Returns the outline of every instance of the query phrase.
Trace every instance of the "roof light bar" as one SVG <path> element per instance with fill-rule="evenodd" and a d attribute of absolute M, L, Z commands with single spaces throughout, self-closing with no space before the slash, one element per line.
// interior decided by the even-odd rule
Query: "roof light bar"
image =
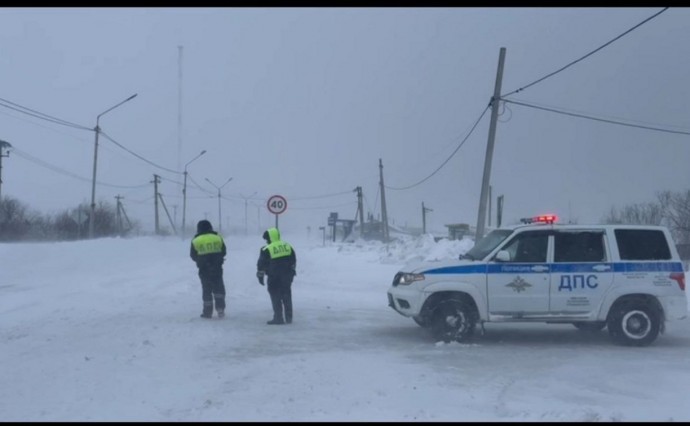
<path fill-rule="evenodd" d="M 529 218 L 524 218 L 520 219 L 521 222 L 525 224 L 538 223 L 544 223 L 551 224 L 555 223 L 558 219 L 556 215 L 550 214 L 546 214 L 548 215 L 542 215 Z"/>

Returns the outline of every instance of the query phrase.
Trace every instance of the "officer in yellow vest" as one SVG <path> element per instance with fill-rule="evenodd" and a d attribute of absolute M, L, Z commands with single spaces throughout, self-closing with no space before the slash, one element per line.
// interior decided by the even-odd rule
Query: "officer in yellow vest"
<path fill-rule="evenodd" d="M 212 318 L 214 303 L 219 318 L 224 317 L 225 303 L 225 288 L 223 280 L 223 271 L 222 267 L 226 253 L 226 247 L 223 239 L 217 232 L 213 231 L 211 223 L 207 220 L 200 220 L 197 225 L 197 233 L 191 243 L 190 256 L 196 263 L 202 287 L 203 311 L 201 315 L 202 318 Z"/>
<path fill-rule="evenodd" d="M 271 301 L 274 314 L 272 319 L 266 324 L 292 324 L 293 315 L 291 289 L 293 279 L 296 274 L 296 254 L 294 248 L 288 243 L 281 240 L 279 230 L 273 227 L 264 232 L 263 237 L 268 244 L 261 248 L 259 258 L 257 262 L 257 277 L 260 284 L 264 286 L 264 276 L 268 277 L 267 286 Z"/>

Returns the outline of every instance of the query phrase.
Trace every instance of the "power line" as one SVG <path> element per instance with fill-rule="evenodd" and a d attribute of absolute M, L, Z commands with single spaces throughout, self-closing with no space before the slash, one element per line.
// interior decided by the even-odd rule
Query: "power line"
<path fill-rule="evenodd" d="M 15 147 L 11 152 L 28 161 L 32 162 L 52 171 L 86 182 L 92 182 L 92 179 L 85 178 L 42 160 L 20 150 Z M 133 186 L 115 185 L 97 181 L 96 183 L 103 186 L 118 188 L 128 189 L 141 188 L 149 185 L 148 184 Z"/>
<path fill-rule="evenodd" d="M 335 193 L 327 194 L 314 196 L 298 197 L 290 197 L 291 200 L 299 200 L 316 199 L 333 197 L 347 194 L 348 195 L 352 194 L 352 190 L 348 190 L 350 191 L 346 191 Z"/>
<path fill-rule="evenodd" d="M 501 99 L 521 91 L 534 85 L 560 72 L 581 61 L 626 35 L 639 27 L 649 21 L 666 11 L 669 8 L 667 7 L 644 20 L 608 42 L 587 54 L 580 58 L 549 74 L 529 84 L 511 92 L 505 95 L 501 95 Z"/>
<path fill-rule="evenodd" d="M 32 121 L 9 113 L 8 112 L 0 111 L 0 113 L 7 116 L 42 128 L 45 129 L 68 136 L 69 138 L 82 141 L 82 142 L 91 143 L 93 142 L 82 138 L 77 137 L 73 135 L 56 129 L 56 128 L 45 126 L 37 122 Z"/>
<path fill-rule="evenodd" d="M 672 130 L 655 127 L 632 124 L 614 120 L 599 118 L 582 114 L 560 111 L 555 109 L 538 106 L 516 101 L 503 99 L 504 102 L 510 103 L 523 106 L 552 112 L 575 117 L 582 118 L 613 124 L 644 129 L 676 134 L 690 135 L 690 132 Z"/>
<path fill-rule="evenodd" d="M 435 170 L 429 175 L 423 179 L 414 184 L 404 187 L 392 187 L 385 184 L 385 188 L 393 190 L 404 190 L 412 188 L 419 185 L 427 180 L 433 176 L 450 161 L 450 160 L 458 151 L 468 139 L 475 129 L 489 108 L 491 104 L 488 104 L 485 108 L 468 133 L 462 141 L 444 162 Z"/>
<path fill-rule="evenodd" d="M 0 106 L 17 111 L 18 112 L 58 124 L 75 128 L 83 130 L 93 131 L 93 129 L 88 127 L 83 126 L 45 114 L 35 110 L 25 107 L 13 102 L 2 98 L 0 98 Z"/>
<path fill-rule="evenodd" d="M 334 208 L 339 207 L 349 206 L 358 202 L 356 201 L 351 201 L 349 202 L 336 205 L 327 206 L 315 207 L 290 207 L 290 209 L 295 210 L 317 210 L 330 209 Z"/>
<path fill-rule="evenodd" d="M 99 133 L 119 147 L 136 157 L 149 164 L 162 170 L 177 174 L 183 174 L 182 172 L 176 171 L 156 164 L 125 147 L 108 135 L 102 131 Z"/>

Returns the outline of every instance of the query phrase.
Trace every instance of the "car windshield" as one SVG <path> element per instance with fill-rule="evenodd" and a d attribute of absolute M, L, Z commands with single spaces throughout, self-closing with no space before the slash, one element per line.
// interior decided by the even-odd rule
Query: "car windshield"
<path fill-rule="evenodd" d="M 461 259 L 477 260 L 482 259 L 492 251 L 511 234 L 513 233 L 513 230 L 494 230 L 492 231 L 480 240 L 467 252 L 461 256 Z"/>

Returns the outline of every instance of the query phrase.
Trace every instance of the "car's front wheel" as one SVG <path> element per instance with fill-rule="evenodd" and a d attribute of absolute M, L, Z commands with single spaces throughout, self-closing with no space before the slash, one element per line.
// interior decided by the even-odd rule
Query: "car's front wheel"
<path fill-rule="evenodd" d="M 473 336 L 476 322 L 476 316 L 473 308 L 464 301 L 456 299 L 448 299 L 439 303 L 434 310 L 431 319 L 431 330 L 435 339 L 448 343 L 452 341 L 462 342 L 466 342 Z"/>

